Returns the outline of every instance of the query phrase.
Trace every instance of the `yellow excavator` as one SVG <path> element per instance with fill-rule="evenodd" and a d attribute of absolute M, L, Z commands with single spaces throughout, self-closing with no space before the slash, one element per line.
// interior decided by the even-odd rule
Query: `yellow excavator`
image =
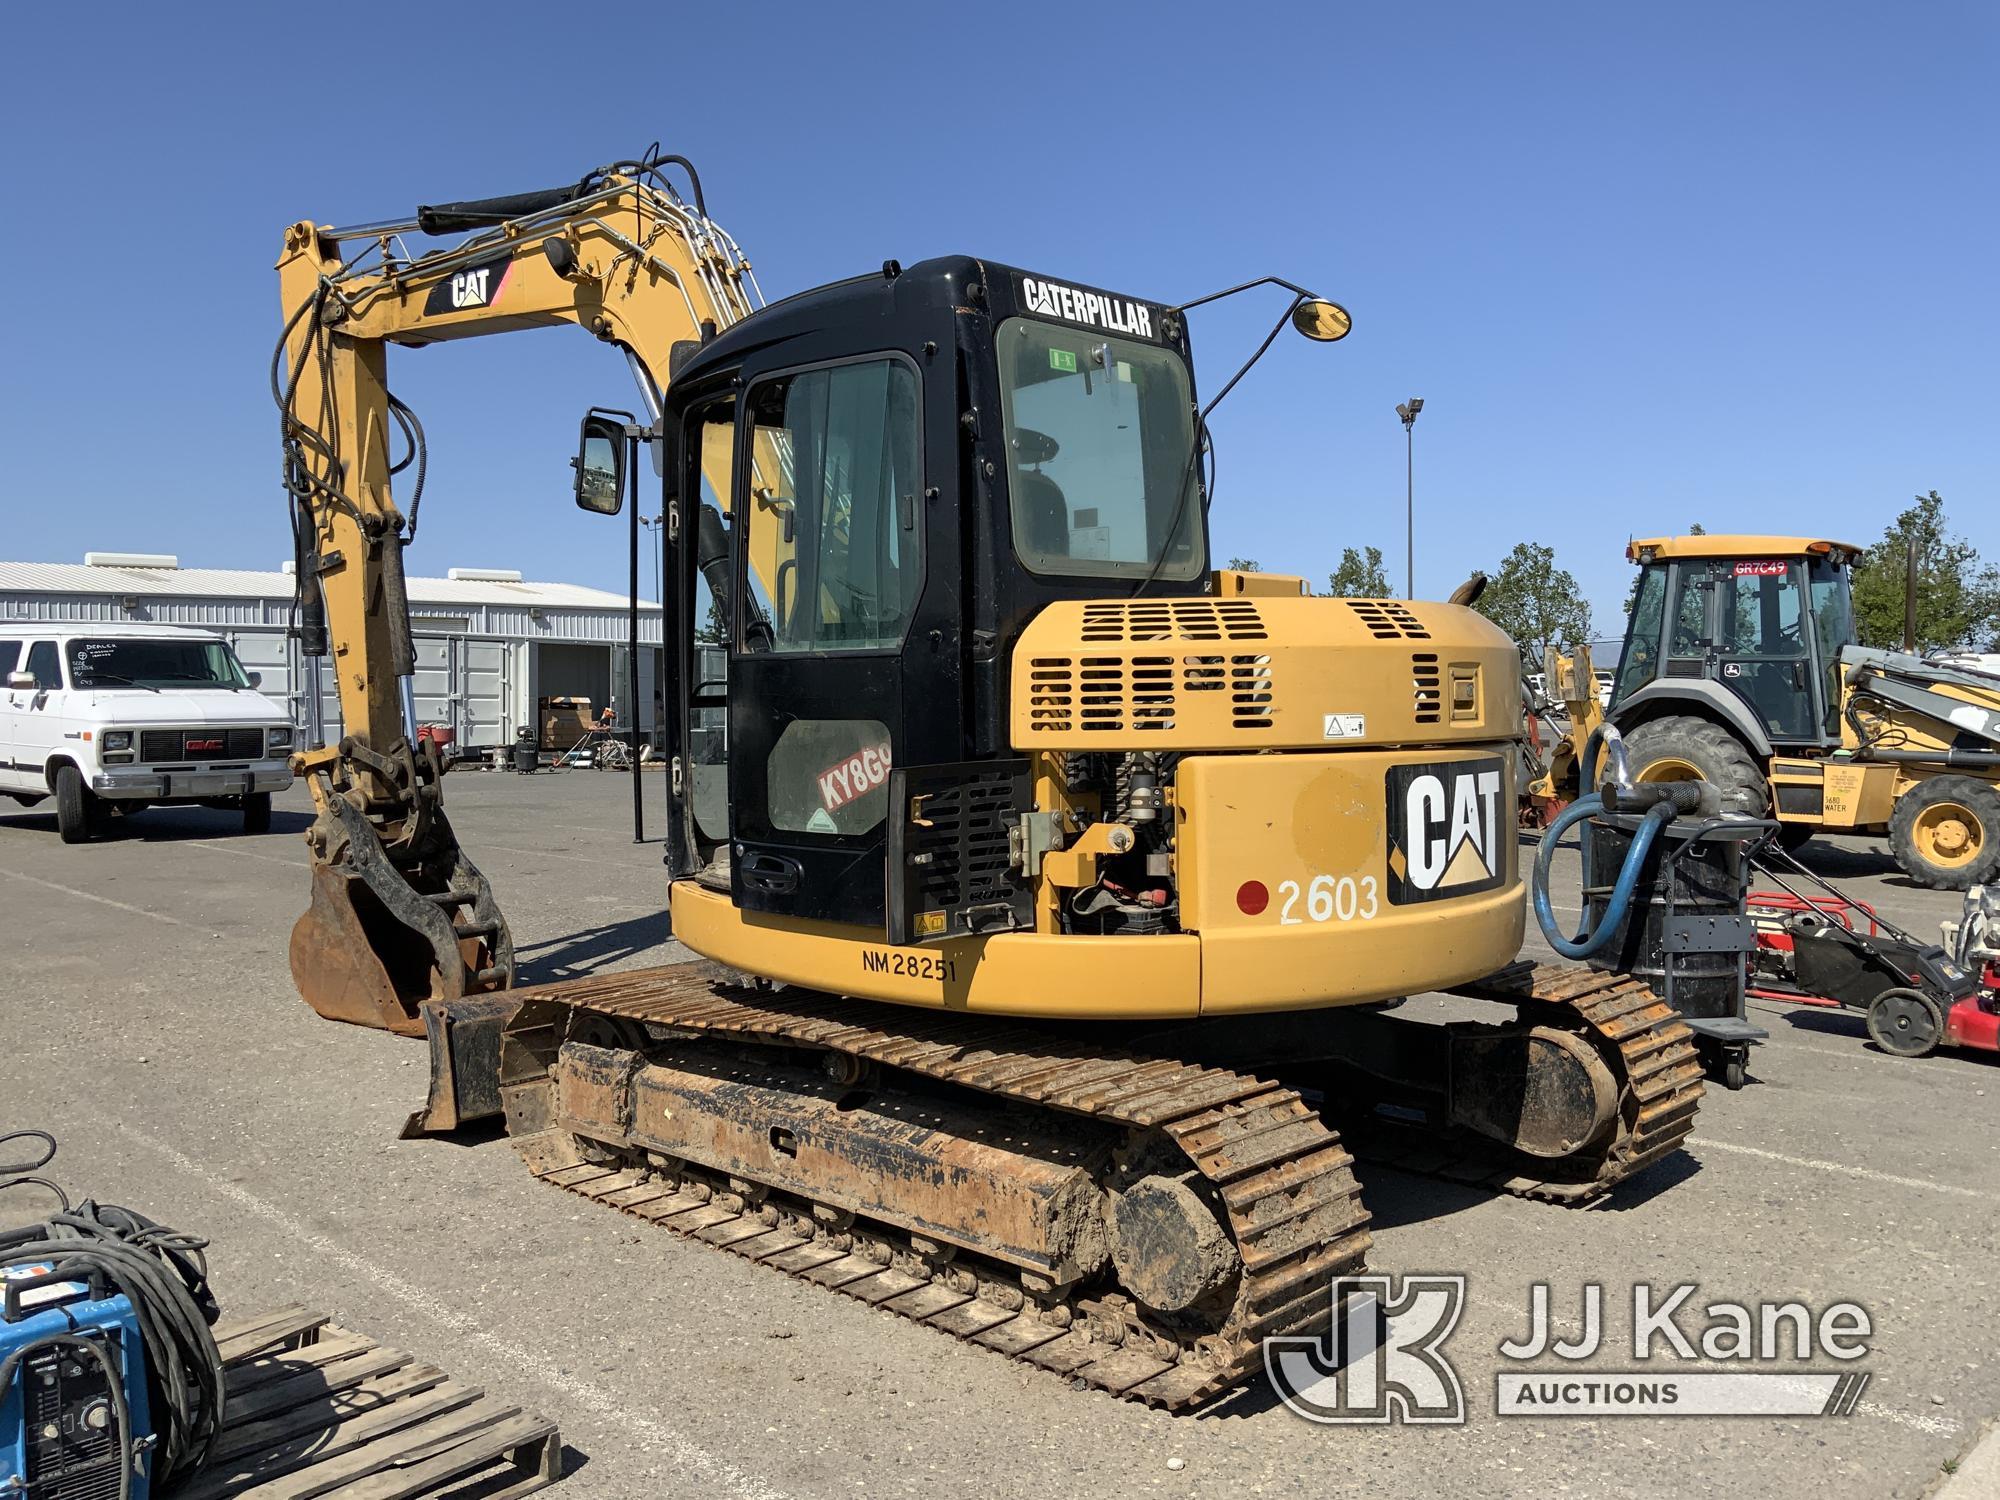
<path fill-rule="evenodd" d="M 447 205 L 355 229 L 292 225 L 280 264 L 286 326 L 276 361 L 305 650 L 330 655 L 344 711 L 340 742 L 297 757 L 314 799 L 312 903 L 291 940 L 298 988 L 321 1015 L 430 1038 L 433 1094 L 418 1129 L 498 1112 L 532 1171 L 549 1183 L 1099 1388 L 1175 1410 L 1211 1399 L 1258 1367 L 1261 1340 L 1327 1328 L 1330 1280 L 1361 1268 L 1369 1237 L 1353 1152 L 1539 1199 L 1583 1203 L 1678 1149 L 1701 1098 L 1700 1068 L 1685 1025 L 1630 975 L 1517 963 L 1525 911 L 1513 820 L 1519 669 L 1513 644 L 1459 605 L 1307 597 L 1300 581 L 1210 567 L 1206 414 L 1195 393 L 1184 305 L 1172 306 L 962 255 L 882 268 L 762 307 L 746 258 L 710 217 L 688 164 L 652 153 L 549 191 Z M 575 465 L 577 503 L 607 513 L 656 483 L 664 546 L 666 893 L 674 933 L 705 962 L 518 990 L 507 922 L 445 819 L 443 765 L 404 723 L 397 680 L 412 669 L 402 561 L 419 509 L 391 498 L 393 473 L 422 482 L 422 427 L 388 391 L 388 347 L 572 323 L 618 349 L 638 381 L 644 418 L 586 417 Z M 1444 988 L 1491 1002 L 1490 1020 L 1430 1026 L 1394 1014 L 1401 997 Z M 1289 304 L 1269 335 L 1344 336 L 1347 313 L 1288 281 Z M 411 255 L 412 234 L 452 237 Z"/>

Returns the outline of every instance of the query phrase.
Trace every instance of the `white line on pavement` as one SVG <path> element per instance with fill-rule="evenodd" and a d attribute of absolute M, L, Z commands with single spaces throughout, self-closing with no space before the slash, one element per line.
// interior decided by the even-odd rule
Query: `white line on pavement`
<path fill-rule="evenodd" d="M 2000 1200 L 2000 1192 L 1970 1188 L 1918 1178 L 1893 1175 L 1846 1163 L 1803 1158 L 1697 1135 L 1686 1148 L 1698 1154 L 1709 1149 L 1750 1156 L 1791 1166 L 1824 1171 L 1889 1185 L 1912 1188 L 1977 1199 Z"/>
<path fill-rule="evenodd" d="M 222 839 L 209 840 L 197 839 L 180 840 L 183 845 L 212 852 L 225 853 L 300 869 L 308 868 L 308 861 L 303 859 L 294 860 L 260 853 L 234 846 L 234 841 Z"/>
<path fill-rule="evenodd" d="M 14 870 L 0 869 L 0 875 L 36 884 L 55 891 L 171 925 L 184 926 L 188 924 L 174 917 L 87 891 L 81 890 Z"/>
<path fill-rule="evenodd" d="M 481 849 L 492 849 L 529 856 L 544 856 L 572 862 L 584 863 L 608 869 L 614 867 L 607 858 L 577 855 L 549 849 L 528 849 L 481 841 L 476 846 Z"/>
<path fill-rule="evenodd" d="M 783 1494 L 706 1451 L 651 1415 L 622 1404 L 610 1390 L 569 1374 L 526 1347 L 498 1337 L 424 1289 L 308 1228 L 291 1214 L 208 1169 L 170 1145 L 121 1122 L 119 1131 L 148 1147 L 212 1189 L 379 1288 L 382 1292 L 486 1349 L 507 1364 L 564 1393 L 595 1416 L 610 1416 L 644 1437 L 698 1481 L 693 1488 L 701 1492 L 725 1491 L 746 1500 L 787 1500 Z"/>

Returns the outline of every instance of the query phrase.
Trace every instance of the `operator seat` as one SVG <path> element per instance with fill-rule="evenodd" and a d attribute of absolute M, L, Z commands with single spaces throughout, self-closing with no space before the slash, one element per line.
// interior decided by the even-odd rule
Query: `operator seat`
<path fill-rule="evenodd" d="M 1015 499 L 1027 549 L 1036 556 L 1044 558 L 1067 558 L 1070 554 L 1070 512 L 1064 492 L 1054 480 L 1037 469 L 1018 472 Z"/>

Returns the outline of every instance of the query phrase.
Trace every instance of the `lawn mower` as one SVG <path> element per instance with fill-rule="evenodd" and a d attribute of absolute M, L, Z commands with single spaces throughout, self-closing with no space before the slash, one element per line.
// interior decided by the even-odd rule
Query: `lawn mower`
<path fill-rule="evenodd" d="M 1928 944 L 1883 918 L 1872 906 L 1849 899 L 1773 842 L 1758 850 L 1752 863 L 1779 891 L 1753 891 L 1747 900 L 1757 939 L 1751 958 L 1750 993 L 1761 997 L 1862 1011 L 1869 1036 L 1882 1050 L 1903 1057 L 1925 1057 L 1943 1045 L 2000 1052 L 2000 892 L 1979 885 L 1966 892 L 1960 921 L 1943 923 L 1943 944 Z M 1818 893 L 1804 894 L 1786 878 L 1807 881 Z"/>

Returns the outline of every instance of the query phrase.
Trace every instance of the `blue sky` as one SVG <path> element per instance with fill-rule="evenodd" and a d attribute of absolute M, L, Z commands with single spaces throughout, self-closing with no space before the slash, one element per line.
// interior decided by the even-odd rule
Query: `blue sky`
<path fill-rule="evenodd" d="M 1416 432 L 1417 591 L 1435 598 L 1521 540 L 1550 541 L 1615 629 L 1627 536 L 1684 528 L 1822 532 L 1866 542 L 1919 490 L 1940 489 L 1955 526 L 2000 561 L 1996 139 L 2000 10 L 1988 4 L 1239 6 L 655 6 L 605 13 L 491 1 L 324 15 L 299 6 L 15 7 L 0 114 L 7 308 L 0 338 L 0 492 L 8 557 L 76 561 L 88 547 L 175 551 L 190 565 L 274 567 L 287 554 L 266 366 L 280 320 L 273 263 L 287 222 L 365 222 L 433 201 L 550 186 L 658 139 L 702 166 L 711 212 L 743 242 L 772 296 L 900 259 L 961 250 L 1172 303 L 1266 272 L 1308 283 L 1351 307 L 1355 333 L 1330 348 L 1287 337 L 1217 412 L 1216 550 L 1323 580 L 1345 545 L 1376 544 L 1401 580 L 1405 449 L 1394 403 L 1425 397 Z M 623 528 L 576 512 L 565 493 L 576 419 L 589 404 L 631 401 L 623 365 L 591 339 L 564 329 L 396 354 L 390 376 L 431 433 L 431 480 L 414 570 L 487 565 L 623 589 Z M 1283 306 L 1245 298 L 1196 314 L 1197 381 L 1213 391 Z"/>

